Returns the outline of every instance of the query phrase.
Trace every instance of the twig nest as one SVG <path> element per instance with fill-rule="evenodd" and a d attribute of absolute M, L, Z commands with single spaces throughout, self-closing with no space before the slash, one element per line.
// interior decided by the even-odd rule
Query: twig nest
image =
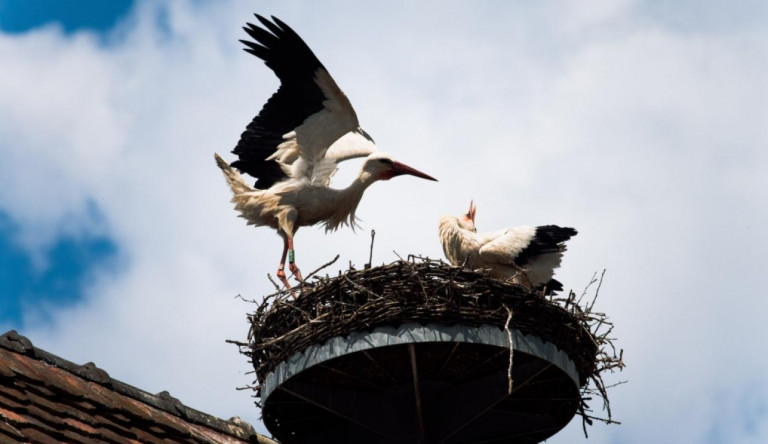
<path fill-rule="evenodd" d="M 564 297 L 536 294 L 521 286 L 491 278 L 486 274 L 448 265 L 443 262 L 412 256 L 405 260 L 364 270 L 350 270 L 336 277 L 319 279 L 316 283 L 303 288 L 300 297 L 295 300 L 282 292 L 265 297 L 255 312 L 249 315 L 251 326 L 247 343 L 240 350 L 251 358 L 259 384 L 263 384 L 268 375 L 291 356 L 335 338 L 388 326 L 395 327 L 405 324 L 435 325 L 494 326 L 507 331 L 513 330 L 535 336 L 554 345 L 571 359 L 576 369 L 582 391 L 580 412 L 586 421 L 597 418 L 585 414 L 586 401 L 592 393 L 601 396 L 607 409 L 607 397 L 601 377 L 602 372 L 623 367 L 621 355 L 617 356 L 610 337 L 598 330 L 611 326 L 604 314 L 591 311 L 594 303 L 582 305 L 573 292 Z"/>

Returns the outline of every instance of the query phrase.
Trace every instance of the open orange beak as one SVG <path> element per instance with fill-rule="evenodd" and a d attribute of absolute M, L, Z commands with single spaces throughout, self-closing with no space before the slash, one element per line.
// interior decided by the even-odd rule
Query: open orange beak
<path fill-rule="evenodd" d="M 471 200 L 470 205 L 468 212 L 467 214 L 466 212 L 466 217 L 474 223 L 475 220 L 476 208 L 474 205 L 473 200 Z"/>

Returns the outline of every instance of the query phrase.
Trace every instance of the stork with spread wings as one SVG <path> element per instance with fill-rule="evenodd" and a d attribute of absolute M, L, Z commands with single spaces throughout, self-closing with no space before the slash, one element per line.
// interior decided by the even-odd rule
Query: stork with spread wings
<path fill-rule="evenodd" d="M 323 223 L 327 232 L 345 225 L 354 227 L 356 209 L 365 190 L 374 182 L 406 174 L 430 180 L 437 180 L 378 151 L 372 139 L 361 127 L 352 105 L 322 64 L 298 34 L 276 17 L 271 20 L 255 15 L 262 27 L 249 23 L 244 29 L 254 41 L 241 40 L 246 46 L 245 50 L 264 61 L 280 79 L 280 87 L 246 128 L 233 152 L 239 159 L 229 164 L 216 154 L 216 160 L 234 194 L 233 201 L 235 208 L 250 225 L 273 227 L 283 239 L 284 245 L 277 275 L 286 288 L 291 288 L 283 268 L 287 255 L 291 272 L 301 282 L 301 273 L 295 263 L 293 238 L 299 227 Z M 366 157 L 358 176 L 346 189 L 329 188 L 330 179 L 341 161 Z M 257 179 L 252 188 L 239 173 L 245 173 Z"/>

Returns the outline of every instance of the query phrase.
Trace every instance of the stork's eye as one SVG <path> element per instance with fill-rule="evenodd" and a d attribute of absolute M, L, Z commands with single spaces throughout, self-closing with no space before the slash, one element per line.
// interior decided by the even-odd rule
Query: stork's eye
<path fill-rule="evenodd" d="M 394 163 L 391 159 L 385 158 L 381 158 L 377 160 L 381 161 L 380 162 L 388 166 L 393 166 L 394 164 Z"/>

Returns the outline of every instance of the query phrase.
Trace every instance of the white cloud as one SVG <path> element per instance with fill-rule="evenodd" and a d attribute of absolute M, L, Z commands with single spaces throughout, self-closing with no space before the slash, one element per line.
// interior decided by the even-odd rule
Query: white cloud
<path fill-rule="evenodd" d="M 614 413 L 624 426 L 593 426 L 589 442 L 703 442 L 733 433 L 745 442 L 766 435 L 766 416 L 750 415 L 753 425 L 743 426 L 734 410 L 751 385 L 765 395 L 768 360 L 762 355 L 766 302 L 760 295 L 766 239 L 766 102 L 765 30 L 748 28 L 714 34 L 686 34 L 633 16 L 635 4 L 602 2 L 596 8 L 552 3 L 527 9 L 497 2 L 491 6 L 404 4 L 387 9 L 343 2 L 336 8 L 307 3 L 269 4 L 257 12 L 281 17 L 303 35 L 355 104 L 363 124 L 385 151 L 441 180 L 436 184 L 405 177 L 371 187 L 358 210 L 365 227 L 357 235 L 346 229 L 326 237 L 320 228 L 301 229 L 296 239 L 297 259 L 306 273 L 341 252 L 340 264 L 366 262 L 370 228 L 377 229 L 374 263 L 382 263 L 412 252 L 441 257 L 435 223 L 441 214 L 465 212 L 470 197 L 478 203 L 481 230 L 516 224 L 555 223 L 579 228 L 559 277 L 567 286 L 582 287 L 596 269 L 609 268 L 599 304 L 612 317 L 629 366 L 619 378 L 631 381 L 612 392 Z M 105 46 L 87 33 L 66 37 L 52 27 L 14 38 L 0 34 L 0 133 L 4 160 L 0 165 L 0 206 L 22 224 L 25 246 L 35 252 L 63 233 L 109 229 L 127 262 L 121 273 L 95 279 L 81 305 L 55 314 L 53 325 L 32 325 L 25 331 L 37 345 L 76 362 L 94 361 L 113 376 L 152 392 L 166 389 L 192 407 L 226 417 L 236 414 L 255 422 L 258 415 L 248 394 L 233 389 L 250 381 L 247 361 L 223 340 L 245 338 L 247 305 L 232 298 L 238 293 L 250 298 L 272 291 L 264 275 L 275 271 L 282 242 L 271 230 L 247 228 L 228 203 L 229 193 L 212 160 L 213 151 L 228 155 L 243 128 L 278 85 L 268 68 L 239 49 L 240 25 L 252 18 L 247 2 L 176 3 L 143 2 Z M 548 442 L 583 442 L 579 421 Z M 87 222 L 88 201 L 96 203 L 107 221 Z M 757 396 L 746 404 L 759 407 L 765 398 Z"/>

